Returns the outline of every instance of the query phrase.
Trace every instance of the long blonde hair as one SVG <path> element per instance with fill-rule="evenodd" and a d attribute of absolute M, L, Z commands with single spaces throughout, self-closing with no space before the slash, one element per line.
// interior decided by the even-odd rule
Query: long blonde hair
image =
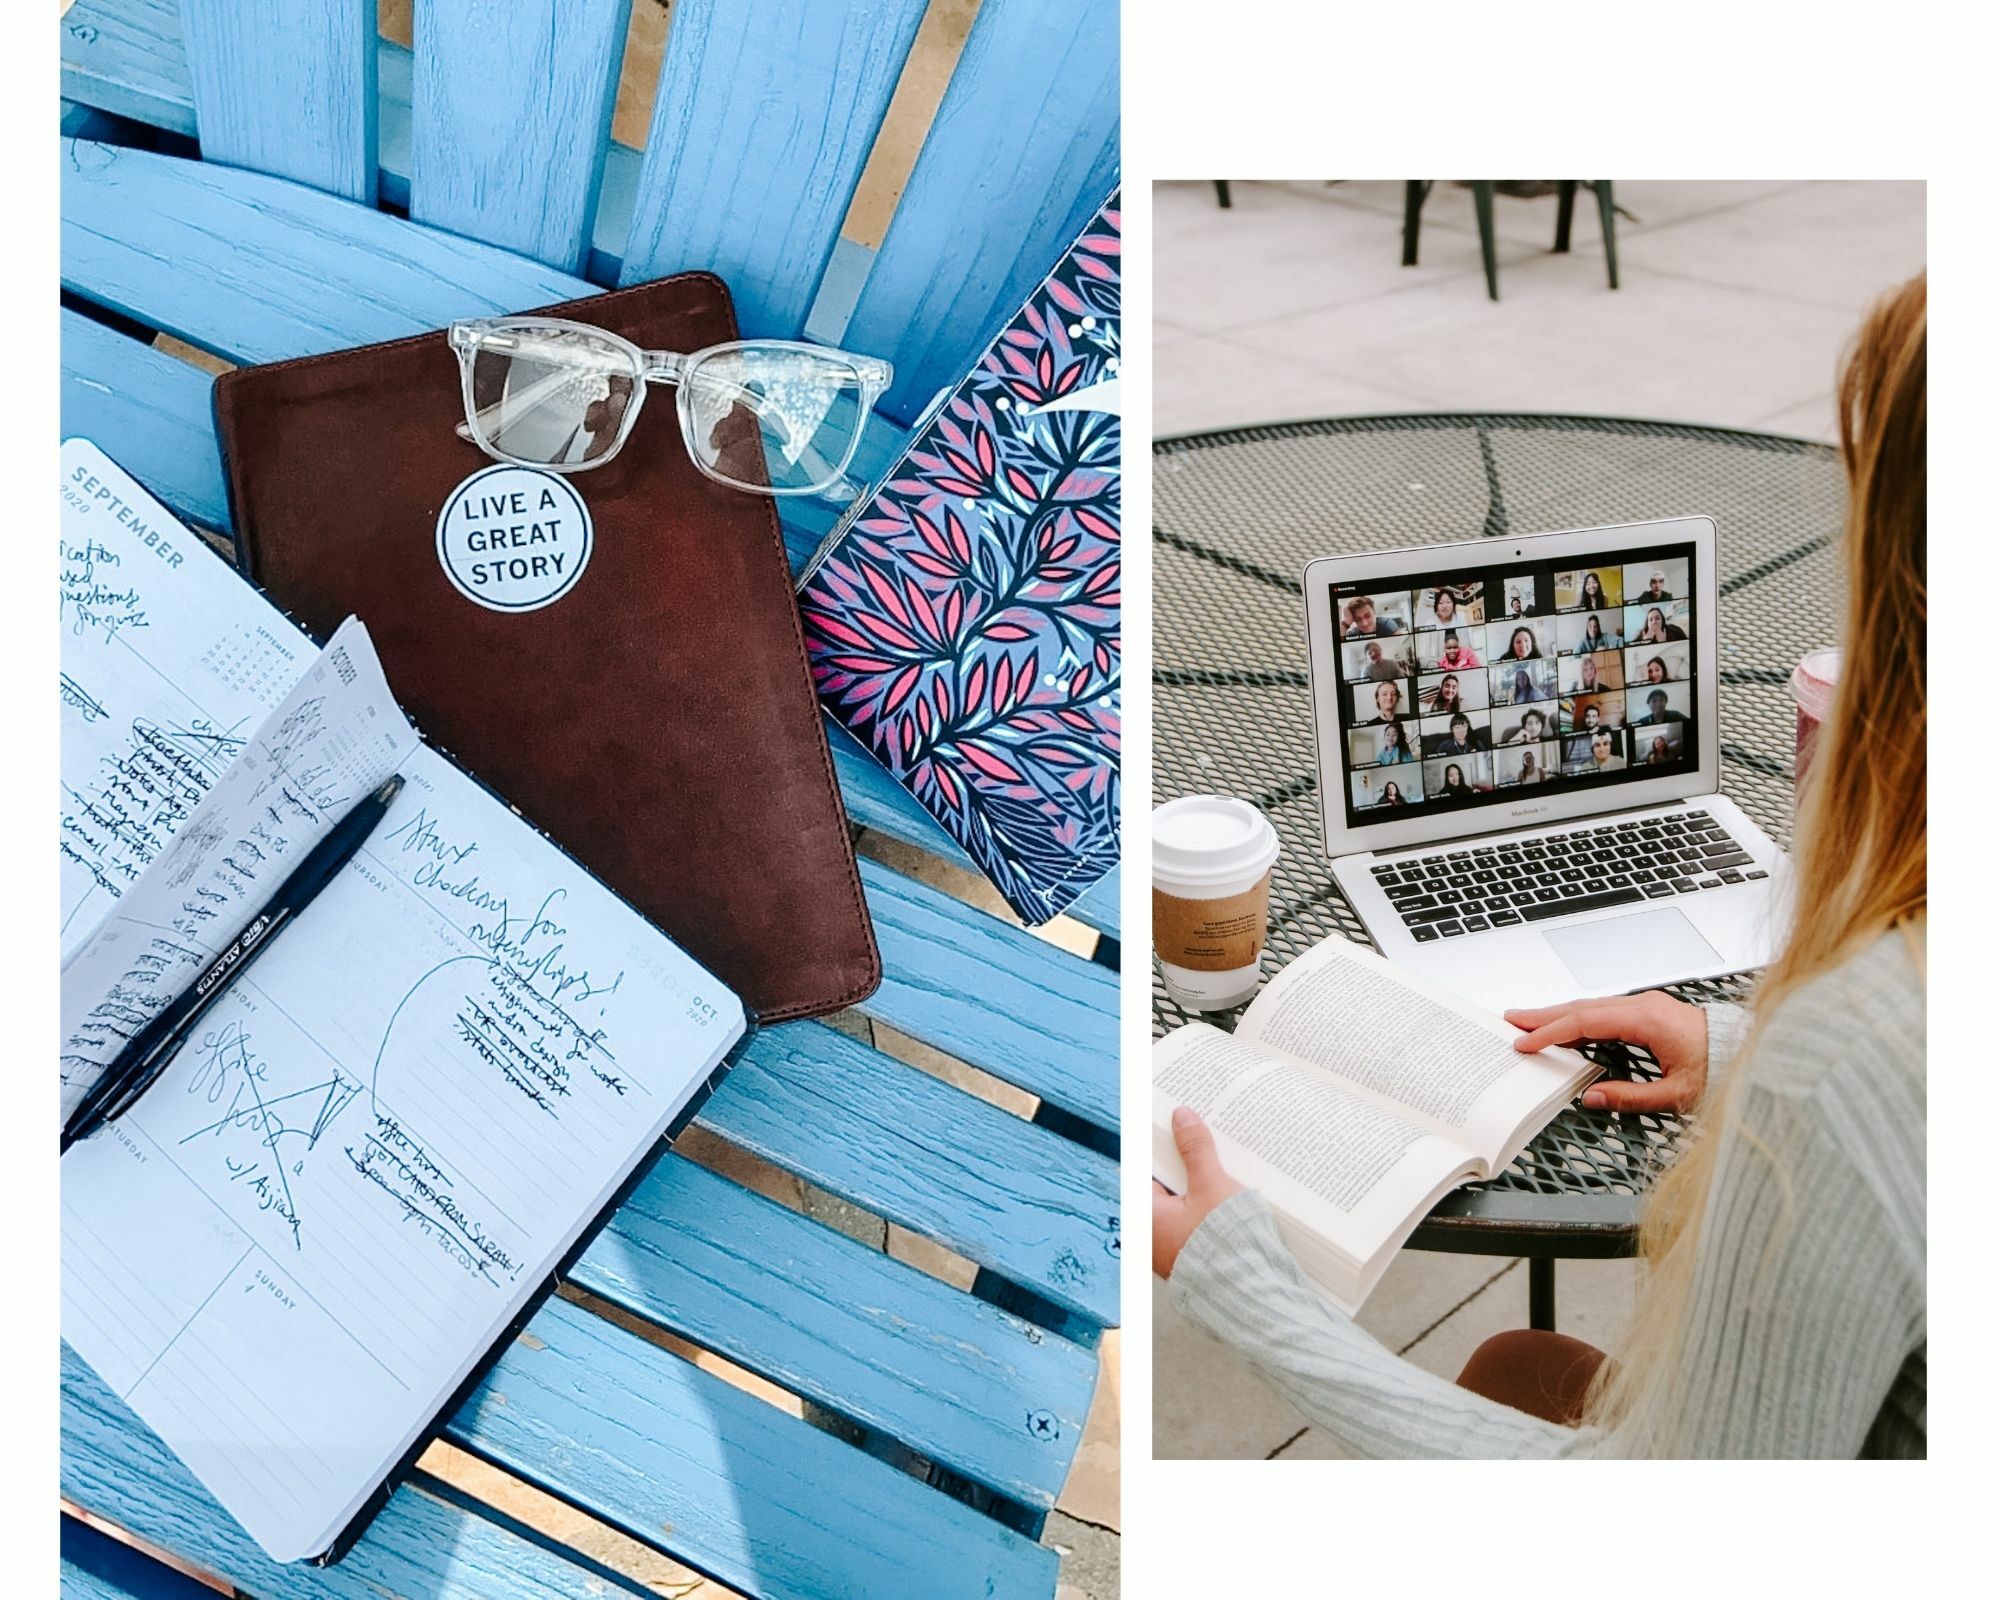
<path fill-rule="evenodd" d="M 1926 285 L 1921 274 L 1882 299 L 1866 319 L 1846 360 L 1839 387 L 1841 442 L 1851 495 L 1844 537 L 1847 586 L 1843 666 L 1800 796 L 1794 853 L 1793 922 L 1787 944 L 1759 983 L 1744 1051 L 1716 1096 L 1697 1113 L 1695 1136 L 1657 1182 L 1642 1221 L 1640 1244 L 1648 1268 L 1629 1334 L 1616 1361 L 1602 1363 L 1587 1403 L 1586 1421 L 1643 1432 L 1631 1441 L 1639 1454 L 1681 1454 L 1675 1428 L 1691 1397 L 1674 1393 L 1676 1357 L 1685 1338 L 1703 1214 L 1732 1100 L 1755 1069 L 1757 1034 L 1780 1000 L 1895 926 L 1919 935 L 1927 904 L 1926 642 Z"/>

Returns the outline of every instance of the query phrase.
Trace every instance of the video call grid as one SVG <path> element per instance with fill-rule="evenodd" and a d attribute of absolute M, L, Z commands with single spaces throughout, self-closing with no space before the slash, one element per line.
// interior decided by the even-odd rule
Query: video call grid
<path fill-rule="evenodd" d="M 1524 785 L 1551 783 L 1565 787 L 1663 775 L 1694 761 L 1692 547 L 1682 546 L 1589 565 L 1568 559 L 1482 571 L 1468 571 L 1329 589 L 1341 672 L 1340 716 L 1350 822 L 1358 825 L 1403 807 L 1489 803 Z"/>

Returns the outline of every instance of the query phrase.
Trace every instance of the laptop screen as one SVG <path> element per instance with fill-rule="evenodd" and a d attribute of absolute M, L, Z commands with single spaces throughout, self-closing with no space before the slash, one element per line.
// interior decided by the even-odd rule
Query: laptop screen
<path fill-rule="evenodd" d="M 1524 784 L 1565 790 L 1609 788 L 1698 766 L 1695 629 L 1708 621 L 1694 614 L 1696 547 L 1683 543 L 1542 560 L 1430 570 L 1325 587 L 1339 660 L 1340 759 L 1349 827 L 1359 828 L 1447 808 L 1469 810 L 1518 799 Z"/>

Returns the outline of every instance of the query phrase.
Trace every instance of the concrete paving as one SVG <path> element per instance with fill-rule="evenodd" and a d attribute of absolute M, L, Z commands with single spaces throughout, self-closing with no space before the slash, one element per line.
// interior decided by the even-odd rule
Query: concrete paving
<path fill-rule="evenodd" d="M 1925 264 L 1925 194 L 1921 182 L 1617 182 L 1620 289 L 1608 289 L 1595 205 L 1580 193 L 1569 254 L 1553 255 L 1555 198 L 1496 200 L 1500 302 L 1487 300 L 1471 193 L 1440 182 L 1425 205 L 1418 266 L 1401 267 L 1402 182 L 1232 182 L 1233 209 L 1220 210 L 1209 181 L 1155 184 L 1155 435 L 1325 416 L 1484 408 L 1608 413 L 1755 428 L 1830 441 L 1836 437 L 1832 390 L 1839 359 L 1868 303 Z M 1155 1456 L 1305 1459 L 1339 1454 L 1221 1342 L 1178 1316 L 1156 1283 L 1153 1392 Z M 1378 1286 L 1359 1321 L 1389 1348 L 1450 1379 L 1487 1335 L 1527 1324 L 1527 1269 L 1511 1260 L 1404 1252 Z M 1610 1345 L 1629 1315 L 1637 1276 L 1633 1262 L 1565 1262 L 1558 1269 L 1558 1327 L 1578 1337 Z"/>
<path fill-rule="evenodd" d="M 1922 183 L 1631 181 L 1615 185 L 1616 200 L 1637 220 L 1618 220 L 1621 289 L 1608 289 L 1595 207 L 1581 196 L 1569 254 L 1553 255 L 1554 197 L 1496 201 L 1500 302 L 1486 299 L 1470 192 L 1440 183 L 1425 207 L 1418 266 L 1400 266 L 1400 181 L 1232 183 L 1233 209 L 1220 210 L 1206 181 L 1155 185 L 1155 434 L 1222 426 L 1374 411 L 1491 408 L 1588 411 L 1706 422 L 1833 438 L 1831 386 L 1840 354 L 1868 302 L 1925 263 Z"/>

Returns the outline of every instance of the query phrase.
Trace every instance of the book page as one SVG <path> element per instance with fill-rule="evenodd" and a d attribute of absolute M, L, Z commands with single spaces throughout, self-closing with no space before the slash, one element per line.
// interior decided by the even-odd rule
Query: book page
<path fill-rule="evenodd" d="M 1323 1069 L 1385 1104 L 1469 1146 L 1491 1168 L 1600 1070 L 1571 1049 L 1550 1049 L 1525 1057 L 1511 1048 L 1518 1029 L 1338 936 L 1325 941 L 1279 973 L 1245 1013 L 1236 1035 L 1267 1050 Z"/>
<path fill-rule="evenodd" d="M 62 784 L 59 833 L 62 959 L 67 962 L 117 901 L 173 837 L 194 807 L 226 770 L 255 728 L 297 682 L 316 652 L 310 640 L 271 609 L 247 582 L 216 582 L 219 559 L 89 441 L 72 438 L 62 446 L 59 581 Z"/>
<path fill-rule="evenodd" d="M 1358 1269 L 1403 1232 L 1449 1175 L 1471 1166 L 1470 1152 L 1314 1072 L 1280 1060 L 1206 1024 L 1191 1024 L 1154 1043 L 1154 1175 L 1178 1193 L 1186 1189 L 1186 1174 L 1172 1139 L 1171 1112 L 1184 1104 L 1202 1116 L 1215 1135 L 1223 1166 L 1240 1183 L 1263 1190 L 1277 1211 L 1303 1221 Z"/>
<path fill-rule="evenodd" d="M 62 1157 L 62 1335 L 275 1560 L 315 1556 L 343 1529 L 748 1029 L 735 996 L 616 896 L 440 755 L 418 746 L 402 759 L 405 787 L 361 852 L 228 990 L 135 1108 Z M 212 889 L 235 854 L 198 807 L 148 871 Z M 279 771 L 309 800 L 327 774 L 314 760 L 259 760 L 247 749 L 207 797 L 223 807 L 230 773 L 252 789 Z M 187 566 L 208 576 L 193 602 L 225 629 L 239 578 L 196 545 Z M 114 922 L 147 908 L 147 877 L 112 903 Z M 171 932 L 199 940 L 225 916 Z M 123 947 L 142 950 L 153 933 L 136 928 Z M 140 583 L 136 604 L 167 609 Z M 70 973 L 90 975 L 88 948 Z"/>

